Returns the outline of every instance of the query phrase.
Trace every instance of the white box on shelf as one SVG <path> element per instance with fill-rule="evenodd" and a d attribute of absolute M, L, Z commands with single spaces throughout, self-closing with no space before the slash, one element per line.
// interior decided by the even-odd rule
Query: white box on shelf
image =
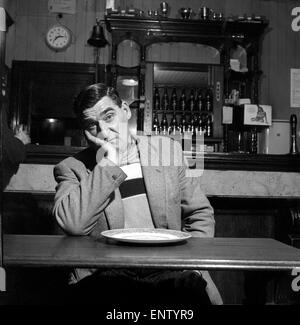
<path fill-rule="evenodd" d="M 250 98 L 239 98 L 238 101 L 237 105 L 238 103 L 238 105 L 251 104 L 251 102 Z"/>
<path fill-rule="evenodd" d="M 259 153 L 268 154 L 288 154 L 290 149 L 290 120 L 277 120 L 272 120 L 272 125 L 268 128 L 263 129 L 258 135 Z"/>
<path fill-rule="evenodd" d="M 231 106 L 223 106 L 222 111 L 222 124 L 232 124 L 233 120 L 233 107 Z"/>

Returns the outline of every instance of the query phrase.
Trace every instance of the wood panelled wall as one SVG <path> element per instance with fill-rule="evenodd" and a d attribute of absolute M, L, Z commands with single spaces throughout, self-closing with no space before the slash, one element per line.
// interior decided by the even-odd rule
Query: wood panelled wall
<path fill-rule="evenodd" d="M 299 6 L 299 1 L 295 0 L 189 0 L 182 1 L 178 0 L 168 0 L 170 7 L 170 17 L 176 17 L 180 7 L 190 7 L 198 12 L 199 8 L 205 5 L 217 11 L 223 12 L 225 17 L 232 15 L 253 14 L 264 15 L 270 20 L 270 30 L 266 33 L 262 46 L 262 55 L 261 60 L 263 73 L 261 88 L 261 103 L 271 104 L 273 108 L 273 119 L 289 119 L 292 113 L 296 113 L 300 122 L 300 109 L 290 109 L 290 68 L 300 68 L 300 32 L 294 32 L 291 28 L 292 17 L 291 12 L 292 8 Z M 77 13 L 73 15 L 64 15 L 61 22 L 66 25 L 74 32 L 74 43 L 65 52 L 56 53 L 48 49 L 44 41 L 44 37 L 47 27 L 55 23 L 56 19 L 55 15 L 48 13 L 47 6 L 48 0 L 12 0 L 7 2 L 7 8 L 15 23 L 9 30 L 7 44 L 7 65 L 10 66 L 12 60 L 25 60 L 94 63 L 93 48 L 86 44 L 96 20 L 96 17 L 102 19 L 105 11 L 105 0 L 77 0 Z M 158 9 L 161 0 L 116 0 L 116 6 L 122 8 L 131 7 L 138 8 L 146 12 L 150 9 Z M 110 59 L 110 48 L 101 49 L 100 63 L 108 63 Z"/>
<path fill-rule="evenodd" d="M 55 14 L 48 13 L 48 0 L 13 0 L 8 3 L 8 11 L 16 23 L 10 28 L 8 35 L 7 48 L 7 64 L 10 66 L 12 60 L 52 61 L 57 62 L 94 63 L 94 48 L 88 45 L 87 41 L 91 34 L 93 26 L 96 22 L 96 18 L 104 18 L 105 1 L 89 0 L 77 0 L 77 10 L 75 15 L 71 15 L 65 14 L 59 22 L 67 26 L 72 32 L 73 43 L 66 51 L 57 53 L 49 49 L 45 42 L 45 36 L 47 28 L 58 22 Z M 100 63 L 104 63 L 108 55 L 109 48 L 107 47 L 101 50 Z"/>

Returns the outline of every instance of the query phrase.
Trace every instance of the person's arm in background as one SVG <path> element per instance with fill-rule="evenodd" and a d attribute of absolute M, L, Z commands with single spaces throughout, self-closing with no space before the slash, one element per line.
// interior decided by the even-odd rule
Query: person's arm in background
<path fill-rule="evenodd" d="M 6 112 L 7 111 L 3 110 L 3 147 L 4 151 L 3 153 L 4 159 L 8 160 L 10 164 L 18 168 L 19 164 L 25 160 L 26 154 L 26 150 L 25 145 L 30 143 L 30 138 L 27 132 L 23 126 L 17 127 L 14 133 L 8 126 Z"/>
<path fill-rule="evenodd" d="M 17 126 L 15 132 L 14 131 L 14 136 L 21 141 L 24 145 L 32 143 L 31 142 L 31 141 L 27 128 L 23 125 L 19 126 Z"/>
<path fill-rule="evenodd" d="M 11 177 L 18 171 L 19 165 L 21 163 L 25 160 L 26 155 L 26 151 L 25 144 L 30 143 L 30 138 L 26 131 L 22 126 L 17 129 L 15 134 L 8 126 L 6 113 L 5 108 L 2 113 L 3 121 L 3 188 L 5 188 L 9 182 Z"/>

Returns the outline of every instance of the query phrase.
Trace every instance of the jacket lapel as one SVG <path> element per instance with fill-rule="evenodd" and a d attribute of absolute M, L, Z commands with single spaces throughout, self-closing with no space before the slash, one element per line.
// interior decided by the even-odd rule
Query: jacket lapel
<path fill-rule="evenodd" d="M 155 138 L 147 137 L 138 137 L 138 146 L 140 157 L 141 166 L 144 179 L 145 186 L 148 199 L 153 222 L 156 228 L 167 228 L 167 223 L 166 196 L 165 175 L 164 170 L 162 164 L 158 161 L 153 160 L 160 156 L 158 153 L 159 147 L 150 141 Z"/>

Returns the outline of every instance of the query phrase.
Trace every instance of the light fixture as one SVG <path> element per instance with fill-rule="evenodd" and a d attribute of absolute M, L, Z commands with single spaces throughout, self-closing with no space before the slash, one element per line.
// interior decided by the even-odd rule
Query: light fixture
<path fill-rule="evenodd" d="M 122 85 L 127 86 L 133 87 L 138 85 L 138 81 L 132 78 L 133 79 L 123 79 L 122 81 Z"/>
<path fill-rule="evenodd" d="M 101 47 L 105 47 L 108 43 L 109 44 L 104 35 L 103 27 L 101 25 L 100 20 L 96 19 L 96 25 L 93 26 L 93 29 L 91 37 L 88 39 L 87 43 L 92 46 L 95 47 L 95 70 L 96 68 L 95 75 L 95 82 L 98 83 L 98 70 L 99 54 L 99 50 Z"/>

